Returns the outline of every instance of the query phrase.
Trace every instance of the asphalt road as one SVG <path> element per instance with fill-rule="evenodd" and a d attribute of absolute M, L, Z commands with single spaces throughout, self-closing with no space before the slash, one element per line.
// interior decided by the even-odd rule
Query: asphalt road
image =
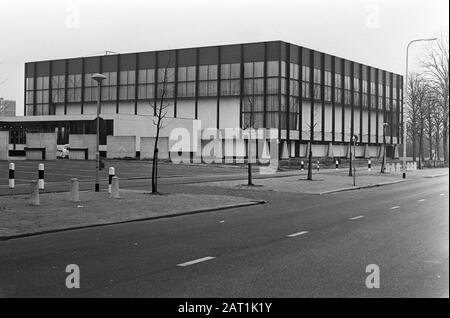
<path fill-rule="evenodd" d="M 71 231 L 0 242 L 0 296 L 7 297 L 77 297 L 81 296 L 162 297 L 448 297 L 449 281 L 449 205 L 448 176 L 436 178 L 413 180 L 390 186 L 325 195 L 303 195 L 266 191 L 208 188 L 207 192 L 231 194 L 269 200 L 268 204 L 202 214 Z M 77 264 L 80 269 L 80 289 L 67 289 L 65 285 L 67 264 Z M 365 284 L 368 264 L 377 264 L 380 270 L 380 289 L 368 289 Z M 205 188 L 176 185 L 163 185 L 164 191 L 205 192 Z"/>

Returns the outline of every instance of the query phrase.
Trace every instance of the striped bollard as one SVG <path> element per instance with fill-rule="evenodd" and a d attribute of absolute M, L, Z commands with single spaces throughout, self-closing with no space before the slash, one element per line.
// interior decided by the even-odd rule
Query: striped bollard
<path fill-rule="evenodd" d="M 370 173 L 371 169 L 371 161 L 369 158 L 368 163 L 368 170 Z"/>
<path fill-rule="evenodd" d="M 305 170 L 304 169 L 304 161 L 301 161 L 301 171 Z"/>
<path fill-rule="evenodd" d="M 339 166 L 338 168 L 339 164 L 339 162 L 337 159 L 335 162 L 335 170 L 338 170 Z"/>
<path fill-rule="evenodd" d="M 115 168 L 113 167 L 109 167 L 109 180 L 108 189 L 108 193 L 111 193 L 112 185 L 112 179 L 115 175 Z"/>
<path fill-rule="evenodd" d="M 317 161 L 317 171 L 321 170 L 320 169 L 320 163 L 321 162 Z"/>
<path fill-rule="evenodd" d="M 38 167 L 38 188 L 42 190 L 44 189 L 44 164 L 40 163 Z"/>
<path fill-rule="evenodd" d="M 15 171 L 15 165 L 14 163 L 10 163 L 9 166 L 9 188 L 13 189 L 15 186 L 15 175 L 14 177 Z"/>

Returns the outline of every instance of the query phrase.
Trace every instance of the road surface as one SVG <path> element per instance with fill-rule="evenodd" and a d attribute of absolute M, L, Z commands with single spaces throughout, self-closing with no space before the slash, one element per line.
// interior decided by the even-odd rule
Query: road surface
<path fill-rule="evenodd" d="M 449 177 L 409 180 L 404 183 L 376 188 L 325 195 L 304 195 L 265 191 L 193 187 L 182 185 L 162 185 L 164 191 L 199 193 L 224 193 L 268 200 L 267 204 L 250 207 L 150 221 L 63 232 L 0 242 L 0 296 L 5 297 L 227 297 L 448 297 L 449 281 L 449 194 L 448 187 Z M 68 264 L 77 264 L 80 270 L 80 289 L 66 289 L 65 281 L 68 274 L 65 270 Z M 367 277 L 366 266 L 376 264 L 380 270 L 380 288 L 367 289 L 365 282 Z"/>

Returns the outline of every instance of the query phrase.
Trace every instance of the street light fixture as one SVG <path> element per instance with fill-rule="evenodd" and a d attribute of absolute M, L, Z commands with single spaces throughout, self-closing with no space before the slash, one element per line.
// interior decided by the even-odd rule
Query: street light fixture
<path fill-rule="evenodd" d="M 406 126 L 405 122 L 406 118 L 406 110 L 404 106 L 405 102 L 406 100 L 407 102 L 408 86 L 408 67 L 409 49 L 410 45 L 416 42 L 433 41 L 439 40 L 436 38 L 428 38 L 426 39 L 416 39 L 409 42 L 406 49 L 406 65 L 405 82 L 403 91 L 404 95 L 402 106 L 402 116 L 403 144 L 403 174 L 402 178 L 405 179 L 406 177 Z"/>
<path fill-rule="evenodd" d="M 358 139 L 358 137 L 357 135 L 353 135 L 352 137 L 353 147 L 353 156 L 355 162 L 356 160 L 356 143 Z M 353 166 L 353 185 L 355 188 L 356 184 L 356 166 L 354 161 Z"/>
<path fill-rule="evenodd" d="M 96 81 L 97 83 L 98 88 L 97 99 L 97 105 L 96 128 L 96 171 L 95 188 L 95 192 L 99 192 L 99 178 L 100 156 L 100 118 L 101 96 L 101 82 L 107 78 L 106 76 L 102 74 L 97 73 L 92 75 L 92 79 Z"/>
<path fill-rule="evenodd" d="M 383 173 L 385 172 L 386 158 L 386 129 L 389 124 L 385 122 L 383 124 L 383 156 L 382 160 L 381 173 Z"/>

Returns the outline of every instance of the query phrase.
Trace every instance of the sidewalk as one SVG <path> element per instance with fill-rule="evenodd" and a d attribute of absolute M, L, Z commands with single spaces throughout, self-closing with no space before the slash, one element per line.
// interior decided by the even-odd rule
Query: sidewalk
<path fill-rule="evenodd" d="M 265 176 L 262 178 L 256 175 L 253 179 L 254 187 L 247 187 L 247 179 L 210 182 L 199 184 L 195 184 L 195 186 L 211 186 L 227 188 L 238 188 L 265 191 L 272 191 L 309 194 L 325 194 L 337 192 L 393 184 L 413 179 L 442 176 L 448 175 L 449 168 L 435 169 L 430 169 L 411 171 L 407 171 L 407 179 L 402 179 L 402 172 L 380 174 L 378 169 L 374 169 L 370 172 L 362 168 L 356 170 L 356 187 L 353 186 L 353 177 L 348 176 L 348 169 L 342 169 L 338 170 L 330 169 L 317 171 L 313 170 L 313 181 L 307 180 L 307 170 L 297 172 L 283 173 L 278 173 L 271 177 Z"/>
<path fill-rule="evenodd" d="M 60 231 L 66 229 L 71 229 L 157 218 L 169 217 L 175 215 L 190 214 L 265 203 L 262 201 L 256 201 L 241 197 L 220 195 L 208 195 L 174 194 L 152 195 L 147 192 L 130 190 L 120 190 L 121 199 L 111 199 L 107 192 L 80 192 L 81 202 L 75 203 L 68 201 L 69 193 L 45 193 L 40 195 L 41 206 L 30 206 L 28 195 L 16 195 L 2 198 L 0 205 L 0 240 L 31 235 Z"/>

